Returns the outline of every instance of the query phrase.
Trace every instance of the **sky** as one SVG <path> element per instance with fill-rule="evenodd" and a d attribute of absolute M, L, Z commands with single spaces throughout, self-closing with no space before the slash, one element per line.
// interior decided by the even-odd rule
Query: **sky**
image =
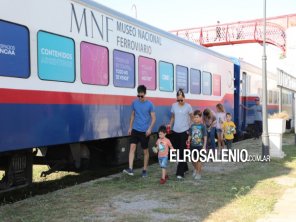
<path fill-rule="evenodd" d="M 263 0 L 175 0 L 94 0 L 100 3 L 115 10 L 140 20 L 151 25 L 167 31 L 185 28 L 199 27 L 213 25 L 220 21 L 221 24 L 263 18 Z M 257 44 L 240 44 L 242 45 L 211 47 L 211 49 L 229 56 L 234 56 L 248 62 L 258 66 L 262 66 L 262 56 L 263 50 L 261 45 Z M 266 13 L 267 17 L 271 17 L 290 14 L 296 14 L 296 0 L 266 0 Z M 267 69 L 273 71 L 284 61 L 280 59 L 281 50 L 269 44 L 266 49 L 267 55 Z"/>

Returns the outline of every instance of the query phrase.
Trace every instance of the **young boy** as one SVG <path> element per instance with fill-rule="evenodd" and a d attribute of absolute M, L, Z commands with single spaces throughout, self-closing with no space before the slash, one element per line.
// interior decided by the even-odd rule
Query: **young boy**
<path fill-rule="evenodd" d="M 152 148 L 155 153 L 159 152 L 158 153 L 158 158 L 160 166 L 162 169 L 162 176 L 160 180 L 160 184 L 164 184 L 168 178 L 168 176 L 166 170 L 168 163 L 168 156 L 169 148 L 172 148 L 170 149 L 175 150 L 172 145 L 169 139 L 166 138 L 166 126 L 160 126 L 158 131 L 159 137 L 159 138 L 156 143 L 157 147 L 154 147 Z"/>
<path fill-rule="evenodd" d="M 223 124 L 222 128 L 225 139 L 225 142 L 227 146 L 227 149 L 231 149 L 232 147 L 232 142 L 234 138 L 234 134 L 236 134 L 236 127 L 233 121 L 231 121 L 232 119 L 232 115 L 229 113 L 227 113 L 226 116 L 226 120 Z"/>
<path fill-rule="evenodd" d="M 206 149 L 207 137 L 207 132 L 206 128 L 204 124 L 202 124 L 202 113 L 200 110 L 196 110 L 193 114 L 194 115 L 193 122 L 194 122 L 191 126 L 189 130 L 189 134 L 188 141 L 186 142 L 190 143 L 191 152 L 193 152 L 193 150 L 197 150 L 200 154 L 201 149 Z M 194 170 L 192 175 L 194 179 L 201 179 L 201 175 L 202 165 L 199 159 L 197 162 L 193 162 Z"/>

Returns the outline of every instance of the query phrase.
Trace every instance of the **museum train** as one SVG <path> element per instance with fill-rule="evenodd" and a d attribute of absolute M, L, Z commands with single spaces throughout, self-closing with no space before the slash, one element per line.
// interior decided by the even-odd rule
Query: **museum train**
<path fill-rule="evenodd" d="M 187 101 L 196 109 L 210 108 L 214 110 L 217 103 L 222 103 L 228 112 L 232 113 L 240 136 L 245 131 L 254 114 L 250 111 L 246 113 L 239 107 L 241 103 L 250 106 L 254 104 L 253 97 L 261 95 L 261 70 L 247 63 L 230 58 L 129 17 L 92 1 L 86 0 L 29 0 L 25 1 L 9 0 L 1 0 L 0 15 L 0 168 L 4 173 L 0 183 L 0 190 L 7 190 L 28 185 L 32 182 L 32 164 L 45 164 L 50 166 L 50 171 L 42 172 L 44 176 L 56 170 L 79 170 L 95 167 L 98 163 L 119 164 L 128 162 L 129 145 L 127 136 L 132 101 L 137 97 L 137 86 L 143 84 L 148 88 L 147 97 L 154 103 L 157 121 L 153 129 L 154 133 L 160 125 L 169 123 L 171 106 L 176 100 L 176 91 L 180 88 L 184 89 Z M 278 91 L 274 74 L 268 72 L 268 106 L 270 113 L 278 110 Z M 291 96 L 287 92 L 286 109 L 291 108 Z M 157 136 L 155 132 L 149 142 L 152 146 Z M 140 158 L 140 151 L 136 156 Z"/>

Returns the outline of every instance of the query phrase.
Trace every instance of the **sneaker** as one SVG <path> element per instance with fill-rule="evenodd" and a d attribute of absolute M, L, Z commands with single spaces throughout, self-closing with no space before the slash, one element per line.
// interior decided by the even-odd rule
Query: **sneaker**
<path fill-rule="evenodd" d="M 178 174 L 177 179 L 181 180 L 185 178 L 183 177 L 179 175 Z"/>
<path fill-rule="evenodd" d="M 148 175 L 146 170 L 143 170 L 142 173 L 142 177 L 147 177 Z"/>
<path fill-rule="evenodd" d="M 167 174 L 165 177 L 165 180 L 168 180 L 169 178 L 169 176 Z"/>
<path fill-rule="evenodd" d="M 161 178 L 160 180 L 160 184 L 164 184 L 166 181 L 166 180 Z"/>
<path fill-rule="evenodd" d="M 196 175 L 196 173 L 197 175 L 196 170 L 194 170 L 192 176 L 194 179 Z"/>
<path fill-rule="evenodd" d="M 196 180 L 200 180 L 201 179 L 201 175 L 197 173 L 195 177 L 193 178 Z"/>
<path fill-rule="evenodd" d="M 123 172 L 123 173 L 127 174 L 131 176 L 134 176 L 133 170 L 129 168 L 128 169 L 124 169 Z"/>

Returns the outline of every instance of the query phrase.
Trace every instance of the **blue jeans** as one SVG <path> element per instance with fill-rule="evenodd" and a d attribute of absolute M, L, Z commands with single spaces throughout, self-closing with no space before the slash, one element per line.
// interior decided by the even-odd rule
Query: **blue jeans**
<path fill-rule="evenodd" d="M 216 147 L 215 140 L 216 128 L 214 127 L 209 130 L 207 134 L 208 138 L 210 138 L 210 146 L 213 151 Z"/>
<path fill-rule="evenodd" d="M 158 157 L 160 167 L 163 168 L 167 168 L 168 164 L 168 157 Z"/>

